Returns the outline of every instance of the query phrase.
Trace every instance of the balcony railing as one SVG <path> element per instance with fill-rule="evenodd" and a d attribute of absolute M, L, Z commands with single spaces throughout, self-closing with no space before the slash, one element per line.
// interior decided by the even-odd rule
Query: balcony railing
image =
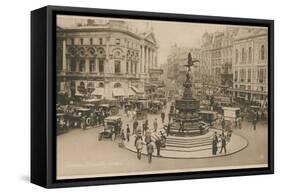
<path fill-rule="evenodd" d="M 66 76 L 83 77 L 110 77 L 127 78 L 139 78 L 140 76 L 139 74 L 135 74 L 119 73 L 110 73 L 94 72 L 65 72 L 61 71 L 56 73 L 58 74 L 56 75 Z"/>

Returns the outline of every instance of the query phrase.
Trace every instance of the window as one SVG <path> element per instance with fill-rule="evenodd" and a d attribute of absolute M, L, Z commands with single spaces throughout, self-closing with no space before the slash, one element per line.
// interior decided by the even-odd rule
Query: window
<path fill-rule="evenodd" d="M 102 45 L 103 43 L 103 39 L 101 38 L 99 38 L 99 44 Z"/>
<path fill-rule="evenodd" d="M 117 59 L 114 63 L 115 71 L 115 73 L 121 73 L 121 62 L 118 60 Z"/>
<path fill-rule="evenodd" d="M 259 83 L 264 83 L 264 79 L 265 73 L 264 69 L 259 69 L 258 72 L 258 77 Z"/>
<path fill-rule="evenodd" d="M 123 86 L 119 83 L 115 83 L 114 86 L 114 88 L 121 88 Z"/>
<path fill-rule="evenodd" d="M 90 67 L 90 72 L 95 72 L 96 70 L 96 68 L 95 59 L 91 59 L 93 60 L 90 60 L 90 65 L 89 63 Z"/>
<path fill-rule="evenodd" d="M 71 44 L 74 45 L 74 38 L 71 38 Z"/>
<path fill-rule="evenodd" d="M 237 65 L 238 61 L 238 49 L 236 49 L 235 54 L 235 62 Z"/>
<path fill-rule="evenodd" d="M 99 72 L 102 73 L 104 72 L 104 60 L 103 59 L 99 59 Z"/>
<path fill-rule="evenodd" d="M 244 69 L 240 69 L 240 81 L 243 82 L 245 81 L 246 77 L 246 70 Z"/>
<path fill-rule="evenodd" d="M 242 62 L 244 65 L 245 61 L 245 50 L 246 49 L 242 48 Z"/>
<path fill-rule="evenodd" d="M 83 45 L 84 41 L 82 37 L 80 40 L 80 45 Z"/>
<path fill-rule="evenodd" d="M 90 45 L 94 44 L 93 43 L 93 39 L 91 37 L 90 39 Z"/>
<path fill-rule="evenodd" d="M 248 82 L 251 82 L 251 69 L 248 69 Z"/>
<path fill-rule="evenodd" d="M 129 73 L 129 62 L 127 60 L 126 65 L 126 73 Z"/>
<path fill-rule="evenodd" d="M 120 39 L 116 39 L 115 41 L 116 45 L 120 45 Z"/>
<path fill-rule="evenodd" d="M 76 72 L 76 60 L 75 59 L 71 59 L 70 62 L 70 68 L 71 72 Z"/>
<path fill-rule="evenodd" d="M 261 60 L 264 60 L 265 58 L 265 49 L 263 44 L 261 47 Z"/>
<path fill-rule="evenodd" d="M 99 84 L 99 88 L 104 88 L 104 83 L 100 82 Z"/>
<path fill-rule="evenodd" d="M 79 65 L 79 72 L 85 72 L 85 60 L 80 60 Z"/>
<path fill-rule="evenodd" d="M 248 61 L 249 64 L 252 63 L 252 47 L 249 47 L 249 50 L 248 53 L 249 51 L 248 58 L 249 56 Z"/>

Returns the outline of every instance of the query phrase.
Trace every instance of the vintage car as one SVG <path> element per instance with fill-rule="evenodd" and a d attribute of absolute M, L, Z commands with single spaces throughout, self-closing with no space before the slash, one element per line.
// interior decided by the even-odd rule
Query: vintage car
<path fill-rule="evenodd" d="M 150 102 L 149 105 L 149 112 L 155 114 L 159 113 L 162 109 L 163 108 L 163 104 L 162 102 L 157 100 L 154 100 Z"/>
<path fill-rule="evenodd" d="M 232 102 L 231 104 L 231 101 L 230 97 L 226 96 L 214 96 L 212 101 L 214 101 L 210 103 L 213 104 L 213 110 L 219 112 L 217 113 L 223 114 L 223 107 L 226 107 L 231 106 Z"/>
<path fill-rule="evenodd" d="M 213 125 L 213 124 L 218 118 L 217 112 L 205 110 L 201 110 L 199 113 L 199 114 L 204 122 L 209 123 L 207 124 Z"/>
<path fill-rule="evenodd" d="M 91 109 L 82 107 L 74 107 L 74 108 L 73 112 L 69 112 L 67 115 L 67 119 L 69 122 L 69 126 L 73 128 L 75 127 L 79 127 L 83 129 L 86 129 L 87 126 L 90 126 L 91 114 Z"/>
<path fill-rule="evenodd" d="M 241 119 L 241 112 L 240 108 L 236 107 L 222 107 L 223 111 L 223 116 L 226 121 L 230 121 L 232 123 L 238 121 L 238 119 Z"/>
<path fill-rule="evenodd" d="M 68 132 L 69 128 L 68 127 L 68 123 L 66 119 L 66 114 L 62 113 L 57 113 L 56 116 L 56 124 L 57 128 L 56 128 L 58 136 L 60 134 L 62 134 Z"/>
<path fill-rule="evenodd" d="M 100 111 L 103 111 L 105 115 L 105 116 L 116 115 L 119 113 L 119 107 L 117 105 L 111 104 L 107 103 L 109 104 L 101 104 L 98 106 Z"/>
<path fill-rule="evenodd" d="M 112 140 L 117 137 L 116 136 L 120 134 L 121 129 L 122 125 L 121 117 L 117 116 L 109 116 L 104 119 L 104 124 L 103 131 L 100 132 L 98 138 L 99 142 L 100 141 L 105 138 L 111 138 Z"/>

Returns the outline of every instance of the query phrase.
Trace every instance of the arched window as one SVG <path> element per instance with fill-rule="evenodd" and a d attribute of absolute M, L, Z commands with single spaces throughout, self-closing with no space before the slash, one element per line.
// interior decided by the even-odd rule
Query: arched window
<path fill-rule="evenodd" d="M 104 83 L 100 82 L 98 86 L 100 87 L 98 88 L 104 88 Z"/>
<path fill-rule="evenodd" d="M 114 88 L 121 88 L 123 86 L 119 83 L 115 83 L 114 86 Z"/>
<path fill-rule="evenodd" d="M 261 47 L 261 60 L 264 60 L 265 58 L 265 49 L 263 44 Z"/>
<path fill-rule="evenodd" d="M 99 48 L 97 52 L 98 62 L 99 72 L 102 73 L 104 72 L 104 68 L 105 54 L 105 50 L 103 48 Z"/>
<path fill-rule="evenodd" d="M 120 60 L 115 60 L 114 63 L 114 72 L 117 73 L 121 73 L 121 64 Z"/>
<path fill-rule="evenodd" d="M 85 60 L 80 60 L 79 65 L 79 72 L 85 72 Z"/>
<path fill-rule="evenodd" d="M 81 81 L 79 85 L 81 88 L 85 88 L 85 84 L 82 80 L 82 83 Z"/>
<path fill-rule="evenodd" d="M 70 71 L 72 72 L 76 72 L 76 60 L 73 58 L 71 58 L 70 61 Z"/>
<path fill-rule="evenodd" d="M 248 53 L 249 51 L 248 58 L 249 56 L 248 61 L 249 64 L 252 63 L 252 47 L 249 47 L 249 50 Z"/>

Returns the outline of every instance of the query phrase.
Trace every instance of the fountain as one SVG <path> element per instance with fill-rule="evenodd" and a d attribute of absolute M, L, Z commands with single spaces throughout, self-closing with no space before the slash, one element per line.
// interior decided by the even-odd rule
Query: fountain
<path fill-rule="evenodd" d="M 208 132 L 209 127 L 206 123 L 202 122 L 200 115 L 198 114 L 200 106 L 200 102 L 193 97 L 192 93 L 192 89 L 191 68 L 195 62 L 200 62 L 197 60 L 193 60 L 191 55 L 189 52 L 188 56 L 188 60 L 186 65 L 187 69 L 186 80 L 184 84 L 183 83 L 184 88 L 183 97 L 180 99 L 176 100 L 175 105 L 175 114 L 173 114 L 173 122 L 171 125 L 169 133 L 176 136 L 185 136 L 198 135 L 202 135 Z"/>
<path fill-rule="evenodd" d="M 191 68 L 197 60 L 192 60 L 191 54 L 189 52 L 188 56 L 187 69 L 186 80 L 183 85 L 184 87 L 183 98 L 176 100 L 175 105 L 176 110 L 172 117 L 173 121 L 164 127 L 167 134 L 165 147 L 161 148 L 161 157 L 170 158 L 201 158 L 218 157 L 222 154 L 212 155 L 212 140 L 214 132 L 221 133 L 221 130 L 213 128 L 208 129 L 210 126 L 202 121 L 199 114 L 200 102 L 193 97 L 192 93 L 192 89 Z M 227 155 L 232 154 L 242 150 L 247 147 L 248 143 L 246 139 L 235 134 L 232 134 L 231 141 L 228 142 L 227 147 L 228 150 Z M 129 142 L 125 141 L 125 147 L 129 150 L 136 152 L 135 144 L 134 138 L 130 138 L 133 139 Z M 146 154 L 146 150 L 145 148 L 143 154 Z M 217 148 L 220 149 L 220 143 Z"/>

